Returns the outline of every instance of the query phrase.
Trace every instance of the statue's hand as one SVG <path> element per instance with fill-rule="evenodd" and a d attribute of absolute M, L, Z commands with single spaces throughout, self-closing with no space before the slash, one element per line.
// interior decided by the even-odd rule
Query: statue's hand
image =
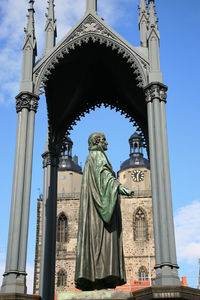
<path fill-rule="evenodd" d="M 134 195 L 134 191 L 127 189 L 125 186 L 121 185 L 119 187 L 119 193 L 122 195 L 129 196 L 133 196 Z"/>

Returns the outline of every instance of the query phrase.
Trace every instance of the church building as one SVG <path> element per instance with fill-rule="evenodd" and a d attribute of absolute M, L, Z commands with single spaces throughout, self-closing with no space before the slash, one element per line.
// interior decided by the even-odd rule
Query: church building
<path fill-rule="evenodd" d="M 128 188 L 134 191 L 134 196 L 131 197 L 121 196 L 121 204 L 123 231 L 123 244 L 127 281 L 127 285 L 132 285 L 134 280 L 138 285 L 148 281 L 150 286 L 155 276 L 154 271 L 155 261 L 152 210 L 152 204 L 149 160 L 145 159 L 143 155 L 143 146 L 142 139 L 136 132 L 129 138 L 130 150 L 130 154 L 129 158 L 121 164 L 118 174 L 119 181 Z M 76 256 L 76 248 L 78 224 L 78 219 L 82 171 L 81 167 L 78 163 L 78 156 L 72 157 L 72 150 L 73 142 L 68 137 L 65 148 L 60 158 L 58 173 L 57 215 L 57 230 L 56 253 L 55 288 L 55 293 L 66 291 L 75 291 L 74 279 Z M 38 295 L 39 289 L 40 263 L 41 238 L 42 226 L 42 206 L 43 198 L 39 197 L 37 207 L 37 223 L 36 244 L 35 261 L 34 284 L 34 293 Z"/>

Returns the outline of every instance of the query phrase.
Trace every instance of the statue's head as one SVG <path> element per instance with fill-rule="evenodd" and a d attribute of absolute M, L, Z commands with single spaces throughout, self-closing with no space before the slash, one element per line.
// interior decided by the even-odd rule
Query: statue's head
<path fill-rule="evenodd" d="M 89 147 L 90 152 L 92 150 L 97 150 L 98 148 L 98 147 L 103 149 L 105 152 L 107 149 L 108 142 L 107 142 L 104 134 L 102 133 L 92 133 L 89 137 L 88 141 Z"/>

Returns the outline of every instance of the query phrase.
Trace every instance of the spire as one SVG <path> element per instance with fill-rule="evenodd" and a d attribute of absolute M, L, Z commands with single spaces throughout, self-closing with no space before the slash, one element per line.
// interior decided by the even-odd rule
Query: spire
<path fill-rule="evenodd" d="M 148 27 L 147 38 L 147 42 L 149 53 L 150 68 L 149 79 L 149 83 L 155 81 L 162 82 L 162 74 L 160 71 L 160 61 L 159 46 L 160 36 L 157 24 L 158 22 L 156 15 L 155 4 L 155 0 L 149 0 L 149 13 Z"/>
<path fill-rule="evenodd" d="M 33 8 L 35 0 L 29 0 L 30 7 L 29 7 L 28 11 L 29 13 L 27 17 L 28 18 L 27 27 L 24 29 L 25 33 L 25 38 L 23 46 L 23 50 L 24 50 L 28 41 L 31 43 L 33 50 L 34 48 L 35 55 L 37 55 L 37 48 L 35 34 L 34 14 L 35 13 L 34 6 Z"/>
<path fill-rule="evenodd" d="M 155 0 L 149 0 L 149 23 L 150 27 L 155 26 L 155 27 L 158 31 L 157 23 L 158 21 L 156 17 L 155 2 Z"/>
<path fill-rule="evenodd" d="M 48 12 L 46 15 L 46 23 L 45 30 L 46 34 L 45 45 L 45 49 L 44 54 L 46 54 L 55 46 L 57 34 L 56 23 L 55 15 L 54 10 L 55 5 L 54 4 L 54 0 L 49 0 L 48 3 Z"/>
<path fill-rule="evenodd" d="M 97 0 L 86 0 L 87 2 L 86 12 L 93 12 L 97 13 Z"/>
<path fill-rule="evenodd" d="M 148 20 L 148 16 L 147 7 L 146 0 L 142 0 L 140 1 L 139 12 L 140 10 L 139 17 L 139 24 L 140 36 L 140 40 L 141 46 L 146 47 L 147 47 L 147 32 Z"/>
<path fill-rule="evenodd" d="M 29 0 L 30 8 L 29 6 L 28 13 L 28 17 L 27 15 L 28 20 L 26 28 L 24 29 L 25 35 L 25 37 L 22 49 L 23 51 L 23 58 L 22 79 L 20 89 L 20 91 L 27 91 L 32 92 L 33 85 L 32 80 L 33 71 L 33 67 L 35 63 L 35 58 L 37 55 L 37 46 L 35 34 L 34 13 L 35 13 L 34 8 L 34 0 Z"/>
<path fill-rule="evenodd" d="M 145 11 L 146 12 L 147 11 L 147 7 L 146 0 L 140 0 L 140 6 L 139 7 L 141 11 Z"/>

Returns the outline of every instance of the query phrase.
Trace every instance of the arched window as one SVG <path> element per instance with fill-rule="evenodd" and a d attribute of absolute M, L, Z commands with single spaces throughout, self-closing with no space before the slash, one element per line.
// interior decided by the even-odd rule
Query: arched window
<path fill-rule="evenodd" d="M 67 281 L 67 277 L 66 273 L 62 268 L 57 274 L 57 287 L 67 286 L 66 285 Z"/>
<path fill-rule="evenodd" d="M 57 242 L 67 242 L 68 234 L 68 224 L 66 215 L 63 213 L 61 213 L 58 218 L 57 225 Z"/>
<path fill-rule="evenodd" d="M 147 269 L 143 266 L 139 268 L 138 277 L 140 281 L 143 281 L 148 280 L 148 274 Z"/>
<path fill-rule="evenodd" d="M 146 241 L 147 239 L 147 222 L 146 215 L 143 209 L 142 208 L 138 208 L 135 214 L 134 219 L 134 240 L 137 241 Z"/>

